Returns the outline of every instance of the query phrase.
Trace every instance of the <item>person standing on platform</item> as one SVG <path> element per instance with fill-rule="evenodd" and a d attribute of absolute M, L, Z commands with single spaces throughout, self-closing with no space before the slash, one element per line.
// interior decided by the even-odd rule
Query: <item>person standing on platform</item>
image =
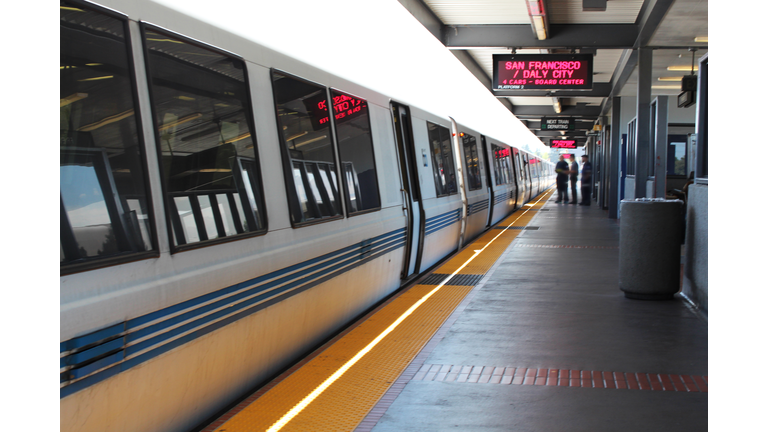
<path fill-rule="evenodd" d="M 589 206 L 591 203 L 591 180 L 592 168 L 587 155 L 582 155 L 582 171 L 581 182 L 582 202 L 578 205 Z"/>
<path fill-rule="evenodd" d="M 578 203 L 577 194 L 577 188 L 576 184 L 578 180 L 579 165 L 576 161 L 575 155 L 571 154 L 569 159 L 570 163 L 570 167 L 569 174 L 571 187 L 572 199 L 570 203 L 574 205 Z"/>
<path fill-rule="evenodd" d="M 557 188 L 558 192 L 558 198 L 556 203 L 560 203 L 564 200 L 566 204 L 569 201 L 568 196 L 567 184 L 568 180 L 568 164 L 565 160 L 562 154 L 559 158 L 559 161 L 556 165 L 555 170 L 557 174 L 556 181 Z"/>

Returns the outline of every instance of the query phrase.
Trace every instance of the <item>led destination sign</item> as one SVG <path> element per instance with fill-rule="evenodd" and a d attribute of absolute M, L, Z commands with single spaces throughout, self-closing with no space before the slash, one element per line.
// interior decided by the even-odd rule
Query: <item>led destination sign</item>
<path fill-rule="evenodd" d="M 575 149 L 576 147 L 576 141 L 574 140 L 552 139 L 551 141 L 550 139 L 550 144 L 551 148 L 558 148 Z"/>
<path fill-rule="evenodd" d="M 573 118 L 548 118 L 544 117 L 541 118 L 540 127 L 541 130 L 575 130 L 575 122 Z"/>
<path fill-rule="evenodd" d="M 576 90 L 592 90 L 593 54 L 512 54 L 510 55 L 493 55 L 493 90 L 557 90 L 561 89 Z"/>

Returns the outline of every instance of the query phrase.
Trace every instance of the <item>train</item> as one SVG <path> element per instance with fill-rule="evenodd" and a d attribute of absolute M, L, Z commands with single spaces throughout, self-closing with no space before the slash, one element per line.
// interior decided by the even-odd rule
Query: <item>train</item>
<path fill-rule="evenodd" d="M 420 109 L 418 102 L 376 91 L 161 4 L 147 0 L 121 1 L 60 0 L 60 429 L 64 431 L 189 431 L 292 363 L 381 301 L 419 277 L 553 184 L 555 176 L 553 164 L 448 115 Z"/>

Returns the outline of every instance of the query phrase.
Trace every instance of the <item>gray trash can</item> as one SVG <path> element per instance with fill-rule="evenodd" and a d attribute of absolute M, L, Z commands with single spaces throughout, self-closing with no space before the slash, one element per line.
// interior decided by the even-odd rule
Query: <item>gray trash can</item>
<path fill-rule="evenodd" d="M 681 245 L 684 239 L 683 218 L 682 211 L 684 203 L 680 200 L 673 200 L 641 198 L 633 200 L 621 200 L 620 231 L 619 287 L 629 299 L 656 300 L 671 299 L 680 289 L 680 261 Z"/>

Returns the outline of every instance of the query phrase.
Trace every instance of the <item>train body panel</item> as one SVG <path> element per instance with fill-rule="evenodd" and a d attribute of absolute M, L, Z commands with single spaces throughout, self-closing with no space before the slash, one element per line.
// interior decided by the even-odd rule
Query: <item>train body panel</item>
<path fill-rule="evenodd" d="M 112 263 L 94 256 L 82 268 L 65 261 L 65 237 L 62 241 L 62 274 L 60 278 L 61 431 L 138 430 L 186 431 L 288 364 L 411 279 L 487 229 L 489 217 L 494 224 L 533 194 L 532 185 L 510 166 L 510 177 L 505 184 L 487 184 L 494 166 L 493 151 L 484 147 L 482 132 L 457 126 L 475 141 L 452 136 L 452 119 L 425 111 L 295 59 L 223 29 L 150 1 L 106 0 L 98 5 L 77 1 L 62 3 L 62 14 L 87 10 L 121 19 L 100 6 L 128 15 L 127 36 L 138 130 L 146 175 L 146 224 L 151 230 L 149 250 Z M 166 38 L 211 50 L 234 64 L 243 63 L 248 105 L 241 123 L 252 123 L 252 133 L 227 133 L 237 123 L 217 120 L 221 148 L 251 137 L 253 157 L 229 156 L 225 162 L 256 165 L 251 172 L 236 164 L 243 173 L 238 187 L 252 180 L 251 202 L 260 221 L 244 220 L 234 237 L 184 242 L 184 234 L 223 231 L 222 216 L 245 213 L 231 193 L 203 194 L 193 188 L 172 195 L 169 183 L 190 173 L 165 171 L 182 157 L 174 154 L 169 131 L 202 116 L 156 118 L 158 90 L 149 71 L 163 49 L 148 50 L 148 39 L 161 44 Z M 317 88 L 326 97 L 304 103 L 313 123 L 331 123 L 323 136 L 333 151 L 329 162 L 297 154 L 320 154 L 309 140 L 290 139 L 281 115 L 293 115 L 286 89 Z M 345 150 L 348 159 L 339 156 L 350 131 L 339 128 L 344 114 L 335 106 L 336 99 L 367 108 L 371 158 L 365 162 L 359 135 Z M 298 217 L 312 206 L 327 206 L 332 191 L 336 191 L 338 213 L 307 220 Z M 361 208 L 373 188 L 378 195 L 378 205 Z M 197 173 L 235 172 L 218 166 L 199 169 Z M 396 109 L 407 109 L 407 125 L 398 124 Z M 70 20 L 67 35 L 78 34 L 80 23 Z M 213 97 L 202 91 L 175 100 Z M 62 156 L 87 151 L 62 146 Z M 78 98 L 64 97 L 61 106 L 76 106 Z M 121 121 L 135 111 L 89 127 Z M 188 198 L 189 210 L 182 211 L 176 200 Z M 98 95 L 73 94 L 86 102 Z M 87 166 L 77 158 L 68 167 Z M 489 140 L 500 148 L 513 149 L 504 143 Z M 100 152 L 117 161 L 109 148 Z M 66 209 L 62 197 L 62 215 L 74 214 Z M 398 143 L 404 131 L 409 143 Z M 280 81 L 297 84 L 280 88 Z M 176 140 L 177 150 L 187 141 Z M 199 203 L 211 199 L 209 208 Z M 164 37 L 148 37 L 150 31 Z"/>

